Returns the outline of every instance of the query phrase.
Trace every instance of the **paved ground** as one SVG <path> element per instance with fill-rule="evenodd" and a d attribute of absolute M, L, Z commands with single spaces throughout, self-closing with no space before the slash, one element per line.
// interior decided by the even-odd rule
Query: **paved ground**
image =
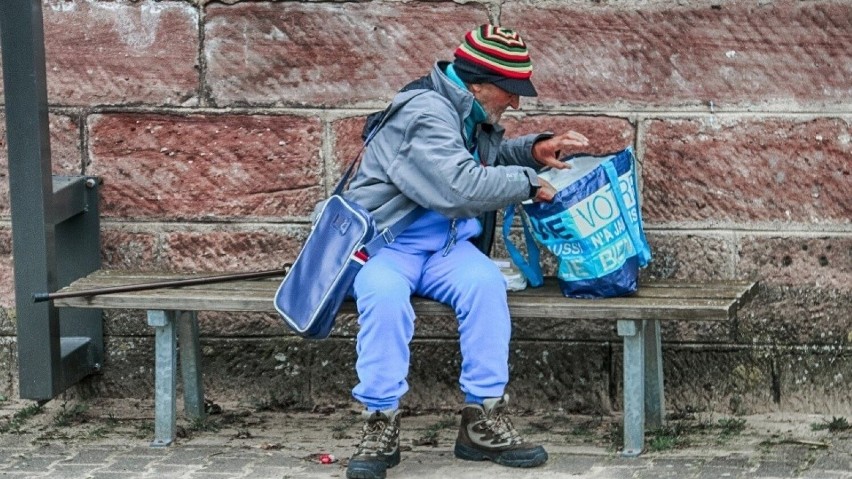
<path fill-rule="evenodd" d="M 221 411 L 200 422 L 180 421 L 180 437 L 171 448 L 150 449 L 152 414 L 149 402 L 131 400 L 93 403 L 51 401 L 41 408 L 28 401 L 11 400 L 0 397 L 0 477 L 21 478 L 339 478 L 345 477 L 345 462 L 358 438 L 360 419 L 356 412 L 346 407 L 313 412 L 276 412 L 254 405 L 221 404 Z M 517 414 L 514 424 L 530 439 L 543 443 L 551 454 L 547 465 L 531 470 L 515 470 L 487 463 L 473 463 L 456 460 L 451 453 L 459 417 L 453 410 L 442 413 L 408 414 L 403 419 L 403 461 L 389 472 L 388 478 L 655 478 L 775 478 L 852 479 L 852 430 L 844 417 L 778 414 L 732 417 L 709 414 L 689 414 L 670 420 L 663 430 L 648 434 L 648 452 L 631 460 L 617 455 L 620 434 L 618 417 L 573 416 L 557 412 Z M 320 463 L 322 453 L 335 457 L 331 464 Z"/>

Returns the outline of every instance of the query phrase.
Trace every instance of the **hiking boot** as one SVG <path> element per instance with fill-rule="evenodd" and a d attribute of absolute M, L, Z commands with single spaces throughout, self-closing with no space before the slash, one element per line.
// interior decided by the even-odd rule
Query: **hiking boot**
<path fill-rule="evenodd" d="M 386 469 L 396 466 L 400 462 L 399 435 L 400 418 L 398 409 L 370 412 L 365 410 L 362 414 L 365 419 L 365 423 L 362 430 L 362 439 L 356 451 L 349 461 L 346 475 L 347 479 L 384 479 L 386 475 Z"/>
<path fill-rule="evenodd" d="M 485 399 L 483 405 L 473 404 L 466 404 L 462 411 L 461 425 L 454 451 L 456 457 L 465 460 L 489 460 L 502 465 L 512 467 L 535 467 L 547 462 L 548 456 L 543 446 L 525 443 L 506 415 L 508 395 L 502 397 Z"/>

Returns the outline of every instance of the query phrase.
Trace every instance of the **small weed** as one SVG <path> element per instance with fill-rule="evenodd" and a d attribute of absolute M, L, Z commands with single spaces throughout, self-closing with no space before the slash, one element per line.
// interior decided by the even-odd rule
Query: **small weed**
<path fill-rule="evenodd" d="M 650 437 L 648 444 L 648 448 L 652 451 L 662 451 L 684 446 L 689 443 L 687 437 L 688 433 L 687 426 L 680 422 L 673 422 L 649 433 Z"/>
<path fill-rule="evenodd" d="M 441 431 L 448 428 L 453 428 L 457 425 L 454 417 L 446 416 L 427 428 L 426 432 L 420 438 L 413 441 L 413 445 L 423 446 L 427 445 L 432 446 L 438 446 L 439 441 L 438 440 Z"/>
<path fill-rule="evenodd" d="M 0 433 L 5 433 L 9 432 L 18 433 L 21 431 L 21 427 L 30 419 L 34 416 L 43 412 L 43 407 L 38 404 L 32 404 L 16 412 L 9 421 L 4 424 L 0 424 Z"/>
<path fill-rule="evenodd" d="M 73 424 L 85 422 L 87 419 L 85 414 L 89 406 L 83 403 L 78 403 L 69 408 L 67 407 L 67 403 L 63 403 L 59 411 L 53 420 L 55 426 L 60 427 L 67 427 Z"/>
<path fill-rule="evenodd" d="M 88 433 L 88 438 L 93 439 L 100 439 L 106 437 L 111 431 L 112 433 L 112 428 L 107 426 L 103 426 L 92 429 Z"/>
<path fill-rule="evenodd" d="M 718 419 L 718 425 L 720 426 L 721 430 L 720 434 L 723 438 L 737 435 L 741 433 L 746 427 L 746 419 L 728 418 Z"/>
<path fill-rule="evenodd" d="M 660 435 L 652 438 L 649 442 L 648 446 L 650 450 L 656 452 L 668 450 L 672 449 L 677 446 L 678 442 L 677 438 L 672 436 L 664 435 Z"/>
<path fill-rule="evenodd" d="M 136 430 L 135 437 L 141 439 L 148 438 L 154 434 L 154 423 L 150 421 L 145 421 L 138 424 Z"/>
<path fill-rule="evenodd" d="M 198 432 L 217 432 L 220 430 L 220 426 L 217 421 L 213 421 L 208 418 L 195 418 L 197 419 L 192 419 L 187 427 L 187 431 Z"/>
<path fill-rule="evenodd" d="M 823 430 L 827 430 L 832 433 L 835 433 L 845 431 L 852 429 L 852 426 L 845 417 L 834 417 L 834 415 L 830 421 L 823 420 L 823 423 L 815 423 L 811 425 L 812 430 L 816 431 Z"/>

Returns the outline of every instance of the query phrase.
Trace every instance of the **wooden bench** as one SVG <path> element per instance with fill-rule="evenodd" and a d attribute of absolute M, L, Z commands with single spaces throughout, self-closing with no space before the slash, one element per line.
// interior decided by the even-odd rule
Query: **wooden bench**
<path fill-rule="evenodd" d="M 755 293 L 757 283 L 724 281 L 694 283 L 665 281 L 642 283 L 638 292 L 630 297 L 595 300 L 568 299 L 562 296 L 554 279 L 548 278 L 544 287 L 509 293 L 509 307 L 513 318 L 554 318 L 568 320 L 582 319 L 616 321 L 618 334 L 624 341 L 624 445 L 621 455 L 636 457 L 643 451 L 645 428 L 659 428 L 663 425 L 665 407 L 660 332 L 660 321 L 725 321 L 733 319 L 739 307 Z M 176 431 L 176 384 L 177 344 L 179 339 L 186 416 L 195 419 L 205 418 L 197 316 L 197 311 L 275 312 L 273 298 L 281 277 L 90 296 L 55 299 L 54 304 L 59 307 L 146 310 L 149 325 L 155 328 L 155 436 L 152 446 L 169 446 L 174 439 Z M 62 293 L 132 284 L 175 280 L 188 277 L 179 275 L 97 271 L 62 289 Z M 419 317 L 454 314 L 448 306 L 429 300 L 414 298 L 414 308 Z M 354 303 L 346 302 L 341 313 L 355 313 Z"/>

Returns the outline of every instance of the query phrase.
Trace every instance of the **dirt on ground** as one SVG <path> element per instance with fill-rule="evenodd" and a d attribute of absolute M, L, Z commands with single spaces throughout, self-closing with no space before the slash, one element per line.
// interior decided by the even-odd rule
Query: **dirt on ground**
<path fill-rule="evenodd" d="M 348 451 L 358 442 L 362 422 L 359 409 L 354 403 L 320 408 L 312 411 L 291 411 L 273 410 L 257 404 L 223 403 L 207 401 L 208 418 L 201 420 L 186 420 L 178 408 L 177 444 L 227 443 L 239 447 L 270 449 L 301 449 L 307 457 L 330 450 Z M 681 412 L 670 414 L 663 428 L 646 432 L 646 452 L 672 454 L 707 449 L 723 452 L 755 452 L 791 444 L 814 449 L 830 448 L 836 438 L 848 439 L 852 434 L 852 427 L 845 417 L 781 413 L 762 414 L 746 416 L 727 416 L 705 412 Z M 31 442 L 76 441 L 147 446 L 154 435 L 153 401 L 132 399 L 83 401 L 55 399 L 42 405 L 29 401 L 0 397 L 0 439 L 4 444 L 15 440 Z M 622 442 L 621 418 L 617 416 L 583 416 L 554 411 L 514 411 L 512 418 L 517 428 L 528 440 L 543 443 L 551 450 L 564 450 L 592 454 L 616 453 Z M 404 411 L 401 438 L 403 448 L 451 447 L 455 439 L 459 422 L 458 410 L 440 411 Z"/>

